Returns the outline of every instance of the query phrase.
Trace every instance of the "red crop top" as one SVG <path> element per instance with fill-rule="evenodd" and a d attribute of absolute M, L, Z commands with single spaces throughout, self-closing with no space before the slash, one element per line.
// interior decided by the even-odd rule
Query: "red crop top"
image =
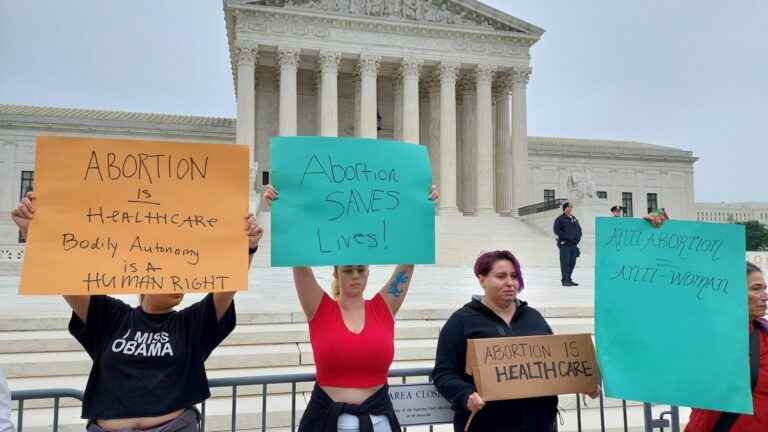
<path fill-rule="evenodd" d="M 365 300 L 365 320 L 363 328 L 360 333 L 354 333 L 349 330 L 344 322 L 339 305 L 325 293 L 318 308 L 309 325 L 309 330 L 316 368 L 316 378 L 319 385 L 326 386 L 352 388 L 365 388 L 385 384 L 389 368 L 394 358 L 394 322 L 391 312 L 381 295 L 377 294 L 370 300 Z"/>

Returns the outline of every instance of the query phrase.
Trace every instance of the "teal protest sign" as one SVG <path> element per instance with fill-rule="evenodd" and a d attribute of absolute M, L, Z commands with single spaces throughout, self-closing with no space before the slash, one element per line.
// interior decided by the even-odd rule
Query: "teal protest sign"
<path fill-rule="evenodd" d="M 738 225 L 669 221 L 658 229 L 639 219 L 598 218 L 596 231 L 595 306 L 597 353 L 606 393 L 610 397 L 655 403 L 662 403 L 740 413 L 752 413 L 748 352 L 748 324 L 744 227 Z"/>
<path fill-rule="evenodd" d="M 271 225 L 272 266 L 291 266 L 353 264 L 418 264 L 435 262 L 434 241 L 434 203 L 427 198 L 431 182 L 431 172 L 426 147 L 394 141 L 349 138 L 309 137 L 276 137 L 271 140 L 271 181 L 279 193 L 279 198 L 273 203 Z"/>

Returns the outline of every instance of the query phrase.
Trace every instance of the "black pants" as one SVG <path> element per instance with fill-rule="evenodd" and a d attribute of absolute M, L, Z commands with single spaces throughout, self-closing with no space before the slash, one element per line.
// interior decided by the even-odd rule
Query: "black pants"
<path fill-rule="evenodd" d="M 561 275 L 561 283 L 572 282 L 572 274 L 576 264 L 576 262 L 579 252 L 577 245 L 567 244 L 559 246 Z"/>

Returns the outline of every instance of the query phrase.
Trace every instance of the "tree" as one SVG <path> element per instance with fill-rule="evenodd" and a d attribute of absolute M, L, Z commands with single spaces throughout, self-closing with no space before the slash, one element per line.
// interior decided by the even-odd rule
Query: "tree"
<path fill-rule="evenodd" d="M 764 225 L 757 221 L 750 221 L 746 222 L 739 222 L 738 224 L 745 226 L 746 236 L 746 245 L 748 251 L 757 251 L 768 250 L 768 228 Z"/>

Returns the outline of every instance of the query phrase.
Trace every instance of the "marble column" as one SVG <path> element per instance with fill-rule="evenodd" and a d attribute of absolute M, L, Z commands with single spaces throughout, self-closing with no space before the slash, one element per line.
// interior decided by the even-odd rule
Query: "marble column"
<path fill-rule="evenodd" d="M 401 114 L 402 120 L 402 131 L 401 139 L 404 141 L 417 144 L 420 142 L 419 137 L 420 113 L 419 78 L 423 61 L 415 58 L 405 58 L 402 62 L 400 70 L 400 75 L 402 79 L 402 110 Z"/>
<path fill-rule="evenodd" d="M 257 45 L 249 46 L 238 45 L 236 49 L 237 73 L 237 110 L 236 133 L 236 143 L 248 146 L 249 152 L 249 190 L 252 192 L 259 189 L 261 185 L 255 168 L 258 164 L 256 159 L 256 88 L 255 67 L 258 57 L 258 49 Z"/>
<path fill-rule="evenodd" d="M 399 72 L 393 77 L 392 86 L 394 119 L 393 126 L 393 138 L 396 140 L 402 141 L 403 131 L 403 82 Z"/>
<path fill-rule="evenodd" d="M 462 169 L 461 199 L 462 205 L 462 210 L 465 215 L 472 215 L 477 211 L 476 190 L 476 106 L 475 102 L 476 90 L 476 85 L 474 77 L 468 75 L 463 79 L 461 96 L 463 108 L 462 129 L 463 134 L 460 155 L 460 161 Z"/>
<path fill-rule="evenodd" d="M 512 154 L 511 106 L 512 80 L 509 75 L 505 75 L 499 79 L 495 95 L 497 103 L 497 124 L 496 129 L 498 136 L 497 146 L 498 152 L 496 156 L 497 168 L 497 176 L 496 182 L 499 187 L 499 191 L 498 195 L 499 199 L 497 208 L 499 213 L 504 215 L 508 215 L 512 214 L 512 198 L 513 174 L 512 167 L 513 163 Z"/>
<path fill-rule="evenodd" d="M 441 143 L 440 126 L 441 105 L 440 102 L 441 94 L 440 79 L 438 74 L 434 74 L 426 79 L 424 85 L 426 90 L 427 98 L 428 114 L 426 117 L 426 133 L 428 149 L 432 171 L 432 182 L 436 185 L 441 185 L 440 152 Z"/>
<path fill-rule="evenodd" d="M 440 193 L 439 208 L 441 215 L 458 215 L 457 201 L 456 162 L 457 157 L 456 148 L 456 80 L 459 67 L 459 63 L 443 62 L 438 65 L 438 71 L 440 79 L 440 146 L 439 150 L 440 156 L 440 178 L 439 189 Z"/>
<path fill-rule="evenodd" d="M 322 96 L 322 75 L 321 66 L 318 58 L 318 63 L 317 68 L 314 72 L 313 77 L 313 82 L 315 98 L 315 126 L 314 130 L 316 135 L 322 136 L 322 126 L 321 121 L 322 103 L 323 105 Z"/>
<path fill-rule="evenodd" d="M 361 136 L 361 123 L 360 119 L 361 107 L 361 81 L 359 71 L 355 71 L 352 76 L 353 92 L 354 102 L 353 100 L 354 124 L 354 136 L 358 137 Z"/>
<path fill-rule="evenodd" d="M 297 72 L 299 61 L 300 50 L 296 48 L 280 47 L 278 50 L 278 59 L 280 70 L 280 91 L 279 114 L 279 136 L 293 136 L 297 135 Z"/>
<path fill-rule="evenodd" d="M 365 138 L 377 138 L 378 134 L 377 127 L 377 79 L 381 57 L 373 55 L 364 54 L 360 56 L 359 66 L 358 64 L 360 79 L 360 131 L 359 136 Z"/>
<path fill-rule="evenodd" d="M 502 174 L 502 156 L 499 128 L 501 124 L 500 117 L 500 106 L 499 83 L 495 78 L 492 84 L 492 120 L 493 118 L 492 135 L 493 151 L 492 158 L 494 166 L 494 189 L 495 193 L 494 200 L 494 207 L 496 212 L 500 212 L 501 202 L 501 186 L 500 181 Z"/>
<path fill-rule="evenodd" d="M 512 101 L 511 105 L 512 137 L 511 147 L 512 165 L 512 205 L 511 214 L 517 216 L 519 208 L 532 203 L 529 196 L 528 140 L 527 131 L 527 112 L 526 89 L 531 73 L 531 68 L 514 68 L 512 75 Z"/>
<path fill-rule="evenodd" d="M 482 215 L 492 214 L 494 210 L 493 204 L 495 196 L 494 187 L 493 139 L 492 99 L 491 86 L 496 67 L 491 65 L 478 65 L 475 70 L 477 91 L 476 102 L 476 138 L 477 156 L 476 160 L 477 186 L 476 190 L 477 196 L 477 214 Z"/>
<path fill-rule="evenodd" d="M 338 137 L 338 69 L 341 59 L 341 52 L 320 51 L 319 57 L 320 87 L 318 94 L 320 99 L 319 108 L 320 135 L 325 136 Z"/>

